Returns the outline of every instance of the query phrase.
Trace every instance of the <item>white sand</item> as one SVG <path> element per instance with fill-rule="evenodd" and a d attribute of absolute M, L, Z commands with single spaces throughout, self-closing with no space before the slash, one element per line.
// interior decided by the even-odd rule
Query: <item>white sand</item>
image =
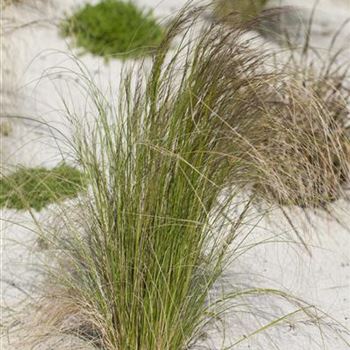
<path fill-rule="evenodd" d="M 91 110 L 86 104 L 86 95 L 74 85 L 74 79 L 79 79 L 77 75 L 71 74 L 67 70 L 78 71 L 74 61 L 69 58 L 69 54 L 77 54 L 79 50 L 69 48 L 69 42 L 61 38 L 56 27 L 65 12 L 86 0 L 64 0 L 47 2 L 42 0 L 36 6 L 12 8 L 7 9 L 2 16 L 6 38 L 1 44 L 2 52 L 1 64 L 3 84 L 8 89 L 1 94 L 2 102 L 1 117 L 21 117 L 38 119 L 57 129 L 55 142 L 46 125 L 34 123 L 28 119 L 12 120 L 14 132 L 9 136 L 2 136 L 0 152 L 3 164 L 32 166 L 41 165 L 52 167 L 61 160 L 60 150 L 65 150 L 65 143 L 60 135 L 61 131 L 69 138 L 70 134 L 67 122 L 63 117 L 65 113 L 62 98 L 82 116 L 88 118 L 83 112 Z M 232 265 L 225 275 L 228 284 L 245 286 L 277 288 L 297 296 L 318 307 L 342 323 L 350 329 L 350 233 L 334 220 L 312 215 L 313 227 L 309 224 L 300 225 L 312 253 L 312 258 L 301 248 L 291 243 L 267 244 L 251 250 Z M 18 302 L 33 293 L 40 277 L 37 266 L 42 256 L 36 245 L 36 234 L 25 227 L 34 228 L 33 220 L 28 213 L 1 210 L 1 306 L 4 313 L 1 322 L 6 323 L 6 316 L 18 307 Z M 332 332 L 325 331 L 323 346 L 319 330 L 311 324 L 298 322 L 296 317 L 273 330 L 253 337 L 237 345 L 237 349 L 263 349 L 314 350 L 319 349 L 344 350 L 349 348 Z M 284 312 L 296 310 L 285 303 L 263 297 L 248 301 L 261 312 L 251 309 L 257 315 L 261 315 L 259 322 L 246 312 L 243 302 L 228 314 L 225 338 L 226 345 L 254 331 L 260 321 L 262 326 L 267 320 Z M 316 16 L 312 43 L 318 47 L 327 48 L 333 34 L 346 18 L 350 17 L 350 0 L 321 0 Z M 98 87 L 107 93 L 114 94 L 118 86 L 122 64 L 119 60 L 112 60 L 107 64 L 100 58 L 85 53 L 80 58 L 90 73 L 95 77 Z M 269 236 L 295 239 L 294 234 L 280 214 L 275 213 L 270 219 L 264 219 L 255 230 L 247 244 L 258 241 Z M 156 15 L 164 19 L 182 5 L 184 0 L 166 0 L 158 4 L 153 0 L 138 0 L 141 5 L 154 6 Z M 18 339 L 21 333 L 14 332 L 8 337 L 0 337 L 1 350 L 25 349 L 24 345 L 15 344 L 13 339 Z M 220 349 L 224 336 L 212 329 L 204 342 L 209 350 Z M 337 216 L 350 227 L 350 205 L 339 201 L 336 205 Z M 48 344 L 40 349 L 74 349 L 70 339 L 66 338 L 59 344 Z M 348 45 L 350 38 L 350 24 L 339 38 L 338 46 Z M 332 322 L 332 328 L 337 330 L 350 341 L 350 335 Z M 313 2 L 298 0 L 300 4 L 310 9 Z M 295 211 L 292 217 L 298 217 L 296 224 L 301 222 L 303 216 Z M 282 3 L 297 3 L 292 0 Z M 15 30 L 20 24 L 24 27 Z M 350 64 L 348 57 L 343 58 Z M 45 211 L 38 216 L 45 215 Z"/>

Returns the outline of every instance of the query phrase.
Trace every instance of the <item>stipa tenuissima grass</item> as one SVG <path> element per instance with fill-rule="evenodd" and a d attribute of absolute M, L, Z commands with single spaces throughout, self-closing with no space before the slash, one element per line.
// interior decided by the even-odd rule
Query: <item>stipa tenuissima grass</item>
<path fill-rule="evenodd" d="M 312 94 L 306 96 L 306 89 L 281 74 L 262 71 L 264 55 L 250 50 L 239 27 L 228 30 L 217 23 L 197 31 L 201 10 L 185 9 L 174 21 L 156 53 L 150 73 L 143 77 L 142 68 L 137 73 L 138 79 L 125 78 L 116 108 L 91 87 L 91 94 L 97 111 L 95 121 L 88 126 L 79 121 L 74 147 L 74 152 L 90 184 L 89 192 L 77 206 L 78 215 L 62 217 L 61 230 L 54 237 L 55 264 L 49 271 L 48 293 L 43 299 L 39 312 L 41 324 L 64 333 L 71 333 L 90 341 L 102 349 L 175 349 L 187 349 L 195 344 L 207 324 L 224 308 L 220 302 L 209 298 L 209 294 L 231 255 L 230 245 L 238 236 L 249 203 L 243 206 L 240 214 L 232 217 L 226 214 L 237 196 L 235 189 L 250 187 L 282 202 L 300 200 L 295 194 L 299 179 L 290 178 L 290 153 L 296 152 L 306 160 L 311 157 L 321 164 L 318 140 L 327 136 L 313 129 L 313 119 L 309 119 L 312 133 L 299 132 L 297 118 L 303 113 L 316 120 L 322 128 L 328 118 L 321 100 Z M 171 42 L 180 33 L 183 39 L 176 50 L 171 51 Z M 271 289 L 262 292 L 280 295 Z"/>

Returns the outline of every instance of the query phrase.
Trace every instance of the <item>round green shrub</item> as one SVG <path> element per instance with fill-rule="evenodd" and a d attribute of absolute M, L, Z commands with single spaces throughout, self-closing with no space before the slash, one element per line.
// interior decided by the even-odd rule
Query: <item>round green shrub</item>
<path fill-rule="evenodd" d="M 159 45 L 163 35 L 163 29 L 156 21 L 151 12 L 144 12 L 131 2 L 126 2 L 119 0 L 103 0 L 96 5 L 87 4 L 62 23 L 62 32 L 64 36 L 73 36 L 77 46 L 81 47 L 94 54 L 106 57 L 111 56 L 115 56 L 121 58 L 139 57 L 151 53 L 153 49 Z"/>
<path fill-rule="evenodd" d="M 53 169 L 46 169 L 41 167 L 37 168 L 20 168 L 15 172 L 7 176 L 0 179 L 0 207 L 4 207 L 21 210 L 20 209 L 32 208 L 39 211 L 44 207 L 49 204 L 63 199 L 75 197 L 80 190 L 86 187 L 86 181 L 83 175 L 80 171 L 65 164 L 61 164 Z"/>

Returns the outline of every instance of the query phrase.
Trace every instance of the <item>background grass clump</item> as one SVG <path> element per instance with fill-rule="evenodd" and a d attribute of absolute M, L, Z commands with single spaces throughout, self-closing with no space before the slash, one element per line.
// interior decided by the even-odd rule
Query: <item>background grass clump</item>
<path fill-rule="evenodd" d="M 223 19 L 231 14 L 236 13 L 240 16 L 243 21 L 251 19 L 259 15 L 266 5 L 269 0 L 218 0 L 214 2 L 214 13 L 216 17 Z"/>
<path fill-rule="evenodd" d="M 75 168 L 62 164 L 51 170 L 43 168 L 21 168 L 12 174 L 0 179 L 0 207 L 5 207 L 19 210 L 29 208 L 37 210 L 41 209 L 50 203 L 67 198 L 71 198 L 77 195 L 78 191 L 84 186 L 85 181 L 81 172 Z"/>
<path fill-rule="evenodd" d="M 256 84 L 252 84 L 244 89 L 240 99 L 244 103 L 236 103 L 233 108 L 233 112 L 227 120 L 230 126 L 227 133 L 232 133 L 232 143 L 235 147 L 224 145 L 226 149 L 230 148 L 234 159 L 239 158 L 244 164 L 240 176 L 233 178 L 233 182 L 252 189 L 256 197 L 274 204 L 291 206 L 292 205 L 304 208 L 321 208 L 334 201 L 345 196 L 344 190 L 350 174 L 349 169 L 350 159 L 349 136 L 342 120 L 347 111 L 346 106 L 343 102 L 343 95 L 337 97 L 333 90 L 330 85 L 323 85 L 324 92 L 315 90 L 319 82 L 311 77 L 310 85 L 303 86 L 302 82 L 290 76 L 282 79 L 281 76 L 267 78 L 267 82 L 261 83 L 258 89 Z M 240 122 L 239 114 L 244 116 L 244 121 Z M 241 138 L 237 138 L 237 132 Z M 253 105 L 250 101 L 255 101 Z"/>
<path fill-rule="evenodd" d="M 77 46 L 81 47 L 94 54 L 104 56 L 116 56 L 124 58 L 137 57 L 149 54 L 152 50 L 158 46 L 163 36 L 163 29 L 156 21 L 151 12 L 146 12 L 140 9 L 130 1 L 126 2 L 119 0 L 103 0 L 96 5 L 87 4 L 62 23 L 62 32 L 64 36 L 74 35 Z"/>

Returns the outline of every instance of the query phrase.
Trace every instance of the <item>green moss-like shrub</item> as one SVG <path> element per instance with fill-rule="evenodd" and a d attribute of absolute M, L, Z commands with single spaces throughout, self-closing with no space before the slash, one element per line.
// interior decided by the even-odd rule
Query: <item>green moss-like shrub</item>
<path fill-rule="evenodd" d="M 143 56 L 149 54 L 154 48 L 158 46 L 163 36 L 163 32 L 162 28 L 156 21 L 151 12 L 145 12 L 137 7 L 131 2 L 126 2 L 119 0 L 103 0 L 96 5 L 87 4 L 62 23 L 62 35 L 67 36 L 71 35 L 75 38 L 77 46 L 81 47 L 94 54 L 106 57 L 113 55 L 119 57 L 126 58 Z"/>
<path fill-rule="evenodd" d="M 50 203 L 67 198 L 75 197 L 81 188 L 85 186 L 85 179 L 80 171 L 65 164 L 61 164 L 55 168 L 50 170 L 43 168 L 21 168 L 12 174 L 0 179 L 0 207 L 4 207 L 21 210 L 20 209 L 32 208 L 38 211 Z"/>

